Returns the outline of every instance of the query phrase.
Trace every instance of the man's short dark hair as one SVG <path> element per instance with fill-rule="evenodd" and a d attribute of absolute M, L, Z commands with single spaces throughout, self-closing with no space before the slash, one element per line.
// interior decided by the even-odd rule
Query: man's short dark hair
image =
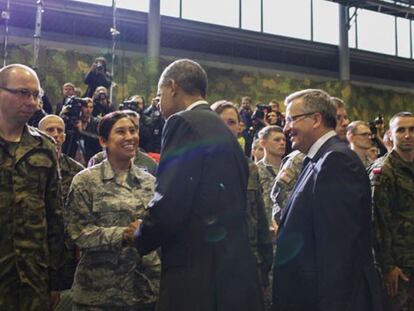
<path fill-rule="evenodd" d="M 285 100 L 285 104 L 286 106 L 294 100 L 301 99 L 303 100 L 303 113 L 319 112 L 321 114 L 324 125 L 328 128 L 335 129 L 337 124 L 336 119 L 336 111 L 337 109 L 330 95 L 326 92 L 322 90 L 318 89 L 306 89 L 301 91 L 296 92 L 288 96 Z"/>
<path fill-rule="evenodd" d="M 217 101 L 209 107 L 219 115 L 221 115 L 225 109 L 232 109 L 236 112 L 239 123 L 240 121 L 240 116 L 237 108 L 232 102 L 225 100 L 221 100 Z"/>
<path fill-rule="evenodd" d="M 258 133 L 258 138 L 261 139 L 267 139 L 271 133 L 279 133 L 284 134 L 282 128 L 276 125 L 272 125 L 262 128 Z"/>
<path fill-rule="evenodd" d="M 206 72 L 197 62 L 187 59 L 180 59 L 175 61 L 165 68 L 160 78 L 160 85 L 164 86 L 170 84 L 173 79 L 183 90 L 185 92 L 192 95 L 200 95 L 204 98 L 206 97 L 208 81 Z"/>
<path fill-rule="evenodd" d="M 390 129 L 392 124 L 396 118 L 405 117 L 414 117 L 414 114 L 412 112 L 408 112 L 406 111 L 404 112 L 399 112 L 393 115 L 390 120 L 389 123 L 389 124 Z"/>
<path fill-rule="evenodd" d="M 347 127 L 347 133 L 351 133 L 351 134 L 355 135 L 359 126 L 365 126 L 369 128 L 369 124 L 367 122 L 359 120 L 358 120 L 351 122 Z"/>

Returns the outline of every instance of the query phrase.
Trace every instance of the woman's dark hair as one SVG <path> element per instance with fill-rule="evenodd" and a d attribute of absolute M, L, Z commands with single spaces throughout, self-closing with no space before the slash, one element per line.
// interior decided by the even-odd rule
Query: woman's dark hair
<path fill-rule="evenodd" d="M 119 120 L 123 118 L 127 118 L 130 119 L 133 124 L 134 124 L 133 120 L 131 118 L 128 114 L 123 111 L 115 111 L 105 115 L 100 121 L 98 127 L 98 135 L 104 139 L 106 142 L 109 138 L 109 136 L 112 129 L 115 123 Z"/>

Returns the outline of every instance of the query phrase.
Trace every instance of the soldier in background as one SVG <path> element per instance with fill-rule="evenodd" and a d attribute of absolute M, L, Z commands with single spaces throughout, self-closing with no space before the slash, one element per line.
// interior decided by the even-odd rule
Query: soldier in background
<path fill-rule="evenodd" d="M 70 185 L 74 176 L 79 172 L 84 169 L 83 165 L 67 155 L 62 152 L 62 146 L 65 141 L 66 136 L 65 131 L 65 124 L 62 118 L 58 116 L 54 115 L 48 115 L 39 121 L 38 128 L 42 131 L 54 138 L 56 143 L 56 149 L 58 157 L 61 180 L 62 197 L 64 201 L 65 200 L 69 190 Z"/>
<path fill-rule="evenodd" d="M 246 157 L 249 168 L 249 173 L 247 195 L 247 221 L 250 245 L 257 261 L 263 290 L 264 294 L 265 304 L 270 306 L 271 300 L 271 289 L 269 279 L 269 274 L 272 265 L 273 253 L 271 238 L 269 230 L 269 224 L 266 217 L 265 205 L 263 199 L 262 188 L 259 181 L 259 173 L 257 165 L 250 159 Z M 236 138 L 239 131 L 239 127 L 240 117 L 237 109 L 235 105 L 228 101 L 222 100 L 214 103 L 210 108 L 217 113 Z"/>
<path fill-rule="evenodd" d="M 35 128 L 25 125 L 36 110 L 41 93 L 39 80 L 35 72 L 28 67 L 20 64 L 13 64 L 0 69 L 0 233 L 0 274 L 1 278 L 0 289 L 0 310 L 37 310 L 42 311 L 54 308 L 59 300 L 59 286 L 56 271 L 64 262 L 65 256 L 63 213 L 55 147 L 51 139 Z"/>
<path fill-rule="evenodd" d="M 270 195 L 276 176 L 278 173 L 282 161 L 282 157 L 285 153 L 286 143 L 286 139 L 282 129 L 278 126 L 267 126 L 258 133 L 259 141 L 264 150 L 264 157 L 257 164 L 259 175 L 259 180 L 263 190 L 263 198 L 265 205 L 265 209 L 269 224 L 272 224 L 272 208 L 273 204 Z M 275 236 L 276 228 L 271 225 L 270 229 Z"/>
<path fill-rule="evenodd" d="M 393 145 L 393 150 L 373 163 L 369 169 L 372 188 L 374 215 L 375 242 L 374 246 L 376 257 L 381 271 L 385 288 L 385 310 L 414 310 L 414 254 L 413 250 L 414 242 L 414 115 L 410 112 L 401 112 L 394 115 L 390 121 L 390 134 Z"/>
<path fill-rule="evenodd" d="M 60 175 L 61 176 L 62 194 L 63 201 L 65 201 L 73 178 L 77 173 L 84 169 L 83 165 L 73 159 L 62 152 L 61 147 L 65 140 L 65 125 L 63 119 L 55 115 L 48 115 L 39 121 L 39 129 L 54 138 L 56 143 L 56 149 L 58 156 Z M 61 291 L 60 296 L 60 301 L 57 310 L 71 310 L 71 298 L 69 289 L 71 288 L 77 263 L 76 256 L 76 247 L 71 243 L 67 243 L 68 255 L 64 265 L 60 268 L 58 273 L 60 282 L 59 287 Z"/>

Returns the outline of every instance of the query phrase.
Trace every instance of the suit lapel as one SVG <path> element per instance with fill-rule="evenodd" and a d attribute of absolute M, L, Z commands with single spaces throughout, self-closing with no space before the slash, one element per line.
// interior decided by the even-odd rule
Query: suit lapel
<path fill-rule="evenodd" d="M 299 176 L 297 181 L 295 185 L 287 202 L 286 207 L 282 210 L 281 215 L 281 226 L 286 222 L 291 210 L 293 201 L 295 197 L 294 193 L 304 189 L 305 185 L 308 180 L 310 175 L 313 171 L 317 161 L 324 155 L 329 147 L 334 144 L 341 140 L 339 140 L 338 136 L 333 136 L 326 141 L 321 147 L 316 154 L 303 169 Z"/>

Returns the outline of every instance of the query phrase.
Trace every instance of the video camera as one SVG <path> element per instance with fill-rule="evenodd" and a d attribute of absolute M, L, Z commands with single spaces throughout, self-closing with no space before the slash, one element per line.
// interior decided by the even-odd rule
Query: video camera
<path fill-rule="evenodd" d="M 81 108 L 87 106 L 88 101 L 87 99 L 74 96 L 71 96 L 64 106 L 65 108 L 65 112 L 62 116 L 63 121 L 64 120 L 66 127 L 67 131 L 69 131 L 73 129 L 75 122 L 76 122 L 80 119 L 81 113 Z"/>
<path fill-rule="evenodd" d="M 104 69 L 104 65 L 102 61 L 97 61 L 96 64 L 96 68 L 98 71 L 102 71 Z"/>
<path fill-rule="evenodd" d="M 378 114 L 378 116 L 373 120 L 369 121 L 369 127 L 374 137 L 377 134 L 378 128 L 384 124 L 383 116 L 382 114 Z"/>
<path fill-rule="evenodd" d="M 258 104 L 257 103 L 256 108 L 251 117 L 253 123 L 254 122 L 259 120 L 263 120 L 267 114 L 268 113 L 271 111 L 272 111 L 272 109 L 270 105 L 262 104 Z"/>
<path fill-rule="evenodd" d="M 125 100 L 127 101 L 123 101 L 119 106 L 119 110 L 131 110 L 137 112 L 138 112 L 138 102 L 137 102 L 134 100 Z"/>

